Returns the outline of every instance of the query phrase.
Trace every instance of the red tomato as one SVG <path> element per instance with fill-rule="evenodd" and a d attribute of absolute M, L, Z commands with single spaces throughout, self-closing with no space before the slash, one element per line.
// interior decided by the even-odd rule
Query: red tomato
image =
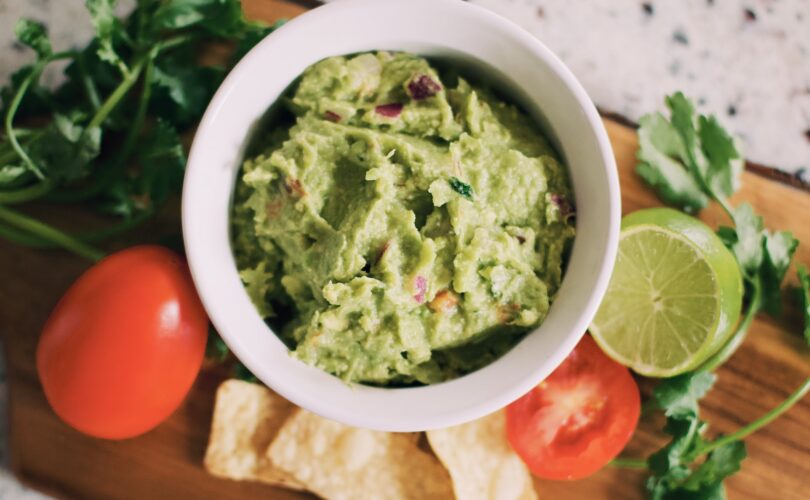
<path fill-rule="evenodd" d="M 632 436 L 640 415 L 640 397 L 638 388 L 628 369 L 606 356 L 590 336 L 586 335 L 561 365 L 543 382 L 506 408 L 508 439 L 514 449 L 533 473 L 542 478 L 574 480 L 591 475 L 620 453 Z"/>
<path fill-rule="evenodd" d="M 200 368 L 205 349 L 208 319 L 191 280 L 187 266 L 181 257 L 161 246 L 139 246 L 113 254 L 92 267 L 76 281 L 58 303 L 44 327 L 37 349 L 37 368 L 47 399 L 59 417 L 78 430 L 93 436 L 112 439 L 123 439 L 141 434 L 155 427 L 175 410 L 188 392 Z"/>

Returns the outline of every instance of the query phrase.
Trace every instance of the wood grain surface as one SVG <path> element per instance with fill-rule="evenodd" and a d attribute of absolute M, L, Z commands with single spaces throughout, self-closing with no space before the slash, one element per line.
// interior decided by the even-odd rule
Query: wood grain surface
<path fill-rule="evenodd" d="M 216 369 L 204 369 L 185 402 L 169 420 L 142 437 L 117 442 L 98 440 L 80 434 L 59 421 L 47 405 L 34 368 L 35 344 L 43 323 L 60 296 L 88 265 L 84 261 L 60 251 L 31 251 L 0 241 L 0 335 L 5 351 L 10 391 L 10 454 L 13 471 L 25 484 L 58 497 L 90 499 L 240 499 L 261 498 L 290 499 L 308 496 L 254 483 L 235 482 L 211 477 L 201 467 L 209 430 L 215 388 L 225 375 Z M 801 325 L 799 313 L 794 308 L 778 321 L 764 316 L 756 320 L 742 349 L 718 371 L 719 381 L 703 404 L 703 417 L 711 423 L 710 434 L 729 433 L 774 407 L 810 374 L 810 351 L 796 333 Z M 749 457 L 743 463 L 742 471 L 726 482 L 730 499 L 804 499 L 810 494 L 810 401 L 806 398 L 775 422 L 747 439 Z M 805 244 L 799 247 L 796 260 L 810 265 L 810 194 L 746 172 L 743 188 L 734 201 L 745 199 L 752 203 L 771 229 L 791 229 Z M 536 481 L 540 498 L 565 499 L 643 499 L 643 472 L 607 468 L 588 479 L 574 482 Z M 636 137 L 633 129 L 605 120 L 619 165 L 624 213 L 660 204 L 653 194 L 643 186 L 633 172 Z M 177 204 L 166 207 L 158 219 L 107 248 L 113 250 L 138 242 L 176 242 L 179 231 Z M 665 442 L 659 419 L 644 419 L 625 454 L 643 457 Z M 104 219 L 79 211 L 56 211 L 44 205 L 31 211 L 65 228 L 85 228 L 103 224 Z M 250 17 L 269 21 L 298 14 L 302 7 L 277 1 L 245 0 L 244 7 Z M 701 215 L 712 227 L 725 221 L 716 206 Z M 642 380 L 642 391 L 648 394 L 652 383 Z"/>

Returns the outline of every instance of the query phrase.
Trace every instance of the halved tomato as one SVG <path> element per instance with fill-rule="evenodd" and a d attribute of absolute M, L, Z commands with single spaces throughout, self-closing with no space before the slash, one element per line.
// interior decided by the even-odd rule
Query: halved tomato
<path fill-rule="evenodd" d="M 561 365 L 546 379 L 528 393 L 506 408 L 508 439 L 514 449 L 533 473 L 542 478 L 574 480 L 591 475 L 620 453 L 632 436 L 640 415 L 640 397 L 638 388 L 628 369 L 605 355 L 590 336 L 586 335 Z"/>

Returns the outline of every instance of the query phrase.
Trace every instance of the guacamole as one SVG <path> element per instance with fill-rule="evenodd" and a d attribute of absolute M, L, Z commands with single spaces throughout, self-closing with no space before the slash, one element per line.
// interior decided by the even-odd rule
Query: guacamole
<path fill-rule="evenodd" d="M 326 59 L 306 69 L 286 103 L 295 119 L 263 136 L 265 152 L 245 162 L 236 186 L 232 216 L 233 250 L 244 286 L 260 314 L 269 321 L 295 357 L 348 381 L 378 384 L 436 383 L 475 370 L 499 357 L 543 320 L 560 285 L 564 256 L 575 234 L 571 188 L 564 165 L 534 123 L 522 111 L 459 77 L 441 77 L 426 59 L 411 54 L 381 52 Z"/>

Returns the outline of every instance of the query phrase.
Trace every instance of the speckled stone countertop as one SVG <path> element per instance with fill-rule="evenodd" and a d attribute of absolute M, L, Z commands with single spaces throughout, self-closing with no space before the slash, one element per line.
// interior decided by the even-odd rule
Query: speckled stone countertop
<path fill-rule="evenodd" d="M 516 21 L 543 41 L 571 68 L 600 108 L 636 121 L 640 115 L 662 107 L 663 96 L 679 89 L 696 99 L 702 111 L 717 113 L 728 127 L 743 138 L 746 157 L 754 162 L 778 168 L 810 181 L 810 0 L 519 0 L 470 0 Z M 31 52 L 13 41 L 13 25 L 19 17 L 26 16 L 45 22 L 56 49 L 65 49 L 88 40 L 91 30 L 82 0 L 0 0 L 0 83 L 21 65 L 31 60 Z M 45 498 L 20 486 L 7 470 L 7 442 L 5 372 L 0 366 L 0 499 Z M 59 67 L 44 75 L 47 82 L 59 81 Z M 130 0 L 121 2 L 122 11 L 134 3 Z"/>
<path fill-rule="evenodd" d="M 663 96 L 679 89 L 695 99 L 701 111 L 715 113 L 730 130 L 742 137 L 745 155 L 749 160 L 800 175 L 810 168 L 810 0 L 591 0 L 574 2 L 566 0 L 471 0 L 517 22 L 538 37 L 568 65 L 600 108 L 636 120 L 643 114 L 663 107 Z"/>

